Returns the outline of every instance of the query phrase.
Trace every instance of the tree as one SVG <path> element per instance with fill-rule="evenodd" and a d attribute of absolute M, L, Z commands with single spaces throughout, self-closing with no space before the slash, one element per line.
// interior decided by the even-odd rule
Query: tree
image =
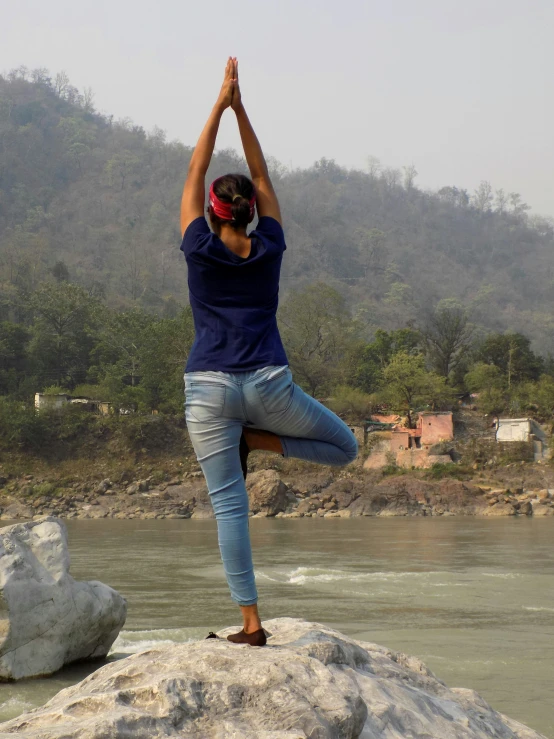
<path fill-rule="evenodd" d="M 5 321 L 0 323 L 0 395 L 16 394 L 28 367 L 27 346 L 30 338 L 29 331 L 26 327 Z"/>
<path fill-rule="evenodd" d="M 395 409 L 401 411 L 407 416 L 410 428 L 412 425 L 412 411 L 427 406 L 435 410 L 446 407 L 452 403 L 453 395 L 444 378 L 432 372 L 426 371 L 423 355 L 412 355 L 402 351 L 395 354 L 383 372 L 384 385 L 383 396 L 391 405 Z"/>
<path fill-rule="evenodd" d="M 29 306 L 36 317 L 31 330 L 33 336 L 30 346 L 30 351 L 42 377 L 57 384 L 73 384 L 84 379 L 89 365 L 90 354 L 93 344 L 93 332 L 98 319 L 99 301 L 80 286 L 66 282 L 43 283 L 29 300 Z"/>
<path fill-rule="evenodd" d="M 408 327 L 388 332 L 382 329 L 378 329 L 372 342 L 365 344 L 360 344 L 355 351 L 353 369 L 352 384 L 367 393 L 374 393 L 380 388 L 383 382 L 383 371 L 394 355 L 402 351 L 408 354 L 419 354 L 421 350 L 421 335 L 417 330 Z"/>
<path fill-rule="evenodd" d="M 141 383 L 144 388 L 146 400 L 150 408 L 176 413 L 182 412 L 184 399 L 183 376 L 187 358 L 190 352 L 194 339 L 194 326 L 191 308 L 188 306 L 182 309 L 174 319 L 165 318 L 151 324 L 145 333 L 141 355 L 142 378 Z"/>
<path fill-rule="evenodd" d="M 496 415 L 502 412 L 506 407 L 507 403 L 506 382 L 499 368 L 492 364 L 482 362 L 474 364 L 464 378 L 465 387 L 473 393 L 478 394 L 477 401 L 477 406 L 481 412 L 487 415 Z"/>
<path fill-rule="evenodd" d="M 414 164 L 403 167 L 404 175 L 404 186 L 406 190 L 413 190 L 414 186 L 415 179 L 418 174 L 418 172 Z"/>
<path fill-rule="evenodd" d="M 465 375 L 464 380 L 466 386 L 469 391 L 476 393 L 493 389 L 502 391 L 505 387 L 505 381 L 499 368 L 495 365 L 479 362 L 472 366 L 469 372 Z"/>
<path fill-rule="evenodd" d="M 63 261 L 60 260 L 56 262 L 51 271 L 53 276 L 57 282 L 65 282 L 69 280 L 69 270 L 67 266 Z"/>
<path fill-rule="evenodd" d="M 482 213 L 489 212 L 491 209 L 493 201 L 493 191 L 490 182 L 486 181 L 481 181 L 479 187 L 474 191 L 473 202 L 477 210 Z"/>
<path fill-rule="evenodd" d="M 448 378 L 450 374 L 458 365 L 464 353 L 469 346 L 473 330 L 469 322 L 468 311 L 455 301 L 451 299 L 447 299 L 440 302 L 435 309 L 434 313 L 428 318 L 426 325 L 422 332 L 427 354 L 434 370 L 443 377 Z"/>
<path fill-rule="evenodd" d="M 479 361 L 495 365 L 505 377 L 508 390 L 514 385 L 527 380 L 537 380 L 541 374 L 544 366 L 544 360 L 532 351 L 529 339 L 520 333 L 495 333 L 488 336 L 477 348 L 476 357 Z"/>
<path fill-rule="evenodd" d="M 373 228 L 371 229 L 359 229 L 355 235 L 357 239 L 360 257 L 360 262 L 364 270 L 364 276 L 368 277 L 368 271 L 371 277 L 377 272 L 381 276 L 385 272 L 387 264 L 386 239 L 386 235 L 383 231 Z"/>
<path fill-rule="evenodd" d="M 498 213 L 503 214 L 506 210 L 507 205 L 509 201 L 509 197 L 507 193 L 501 188 L 495 191 L 495 201 L 496 209 Z"/>
<path fill-rule="evenodd" d="M 307 287 L 305 290 L 292 292 L 279 310 L 279 320 L 282 336 L 289 362 L 299 381 L 312 395 L 326 393 L 348 375 L 350 360 L 356 337 L 356 326 L 352 319 L 341 294 L 328 285 L 321 283 Z"/>
<path fill-rule="evenodd" d="M 95 366 L 99 377 L 104 377 L 109 373 L 112 383 L 118 383 L 122 386 L 127 384 L 132 387 L 137 386 L 142 376 L 141 356 L 145 334 L 151 325 L 157 323 L 156 318 L 141 310 L 136 309 L 119 313 L 104 309 L 102 327 L 99 334 L 99 340 L 94 349 Z"/>

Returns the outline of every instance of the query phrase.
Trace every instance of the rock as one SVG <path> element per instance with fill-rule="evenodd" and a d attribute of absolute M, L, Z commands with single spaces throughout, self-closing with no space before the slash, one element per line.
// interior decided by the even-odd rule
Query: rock
<path fill-rule="evenodd" d="M 191 516 L 192 519 L 211 519 L 215 518 L 212 506 L 210 505 L 197 505 L 194 510 Z"/>
<path fill-rule="evenodd" d="M 160 646 L 106 665 L 79 683 L 60 692 L 45 705 L 0 725 L 0 734 L 28 739 L 99 739 L 103 737 L 145 738 L 194 736 L 209 739 L 236 737 L 242 739 L 385 739 L 544 739 L 537 733 L 495 712 L 475 691 L 448 687 L 417 659 L 370 643 L 358 642 L 319 624 L 283 617 L 266 622 L 269 649 L 234 645 L 223 639 Z M 222 636 L 236 629 L 226 629 Z"/>
<path fill-rule="evenodd" d="M 136 484 L 132 484 L 126 487 L 126 494 L 131 495 L 133 495 L 137 493 L 140 487 Z"/>
<path fill-rule="evenodd" d="M 318 505 L 312 501 L 308 499 L 303 499 L 297 507 L 297 511 L 305 515 L 310 512 L 317 510 Z"/>
<path fill-rule="evenodd" d="M 513 506 L 505 503 L 500 502 L 490 507 L 483 511 L 482 515 L 487 516 L 506 516 L 515 515 L 516 511 Z"/>
<path fill-rule="evenodd" d="M 31 519 L 34 514 L 34 509 L 30 506 L 17 502 L 15 502 L 5 507 L 0 518 L 2 520 Z"/>
<path fill-rule="evenodd" d="M 520 503 L 518 513 L 522 515 L 530 515 L 533 513 L 533 509 L 532 504 L 528 501 Z"/>
<path fill-rule="evenodd" d="M 533 517 L 539 517 L 554 516 L 554 509 L 540 504 L 533 506 Z"/>
<path fill-rule="evenodd" d="M 36 521 L 0 528 L 0 575 L 2 611 L 0 617 L 0 680 L 14 680 L 35 676 L 52 674 L 66 664 L 82 659 L 103 657 L 107 654 L 126 619 L 126 601 L 114 590 L 99 582 L 76 582 L 69 573 L 69 558 L 66 529 L 59 519 L 45 517 Z"/>
<path fill-rule="evenodd" d="M 261 470 L 261 471 L 250 473 L 247 480 L 247 488 L 250 504 L 250 509 L 253 514 L 263 513 L 267 516 L 274 516 L 279 512 L 285 512 L 288 504 L 287 493 L 287 488 L 285 484 L 279 477 L 275 470 Z"/>
<path fill-rule="evenodd" d="M 94 492 L 99 495 L 105 495 L 112 485 L 111 481 L 109 479 L 105 479 L 99 483 Z"/>

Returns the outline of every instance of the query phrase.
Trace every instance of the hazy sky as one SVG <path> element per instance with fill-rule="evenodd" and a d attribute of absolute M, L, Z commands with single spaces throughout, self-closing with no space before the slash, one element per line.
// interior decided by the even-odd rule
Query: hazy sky
<path fill-rule="evenodd" d="M 518 191 L 536 211 L 554 216 L 553 156 L 554 112 L 554 3 L 550 0 L 253 0 L 179 0 L 47 0 L 2 0 L 0 7 L 0 72 L 21 65 L 66 71 L 75 87 L 93 87 L 98 110 L 129 118 L 149 129 L 158 124 L 173 138 L 194 144 L 220 87 L 226 57 L 231 54 L 239 57 L 244 101 L 265 150 L 289 166 L 308 166 L 321 157 L 333 158 L 340 164 L 365 169 L 368 154 L 378 157 L 386 166 L 416 165 L 419 185 L 434 188 L 450 183 L 473 190 L 483 178 L 508 191 Z M 232 114 L 226 112 L 217 147 L 240 146 Z"/>

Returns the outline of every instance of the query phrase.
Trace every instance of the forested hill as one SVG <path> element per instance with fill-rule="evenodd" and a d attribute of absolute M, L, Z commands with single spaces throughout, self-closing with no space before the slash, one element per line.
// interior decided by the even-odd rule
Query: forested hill
<path fill-rule="evenodd" d="M 79 93 L 62 73 L 53 80 L 43 71 L 19 71 L 0 79 L 0 286 L 2 319 L 17 320 L 19 304 L 44 279 L 67 278 L 103 294 L 116 309 L 136 305 L 167 315 L 174 315 L 177 303 L 186 303 L 186 270 L 179 248 L 178 214 L 181 190 L 192 148 L 166 139 L 162 131 L 147 133 L 139 126 L 96 114 L 90 93 Z M 473 322 L 490 329 L 521 331 L 534 339 L 540 352 L 553 349 L 552 330 L 554 307 L 554 233 L 551 221 L 531 216 L 518 196 L 492 191 L 486 182 L 473 194 L 448 186 L 435 193 L 424 192 L 414 184 L 414 171 L 407 167 L 401 172 L 371 164 L 366 172 L 347 170 L 323 159 L 309 169 L 290 172 L 273 161 L 272 171 L 283 208 L 288 247 L 283 274 L 283 291 L 322 280 L 341 291 L 370 334 L 375 327 L 392 328 L 418 322 L 443 298 L 454 298 L 471 308 Z M 245 168 L 236 152 L 222 151 L 215 157 L 210 176 Z"/>

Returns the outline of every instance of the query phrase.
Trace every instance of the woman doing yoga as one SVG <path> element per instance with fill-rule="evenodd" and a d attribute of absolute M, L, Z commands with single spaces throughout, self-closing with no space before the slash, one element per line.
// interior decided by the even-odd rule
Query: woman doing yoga
<path fill-rule="evenodd" d="M 196 334 L 185 372 L 186 420 L 192 443 L 206 480 L 217 523 L 219 545 L 231 597 L 241 608 L 244 628 L 228 640 L 262 647 L 267 642 L 258 613 L 249 531 L 248 498 L 245 485 L 247 452 L 259 449 L 322 464 L 340 466 L 353 461 L 357 453 L 356 439 L 343 421 L 293 383 L 276 322 L 280 269 L 285 246 L 279 205 L 259 143 L 243 106 L 239 85 L 237 59 L 229 58 L 221 91 L 192 155 L 184 188 L 181 209 L 182 247 L 188 266 L 188 284 Z M 208 213 L 211 230 L 204 216 L 205 178 L 211 159 L 222 114 L 230 106 L 235 113 L 251 180 L 241 174 L 229 174 L 215 180 L 210 187 Z M 255 230 L 246 234 L 257 208 L 258 222 Z"/>

